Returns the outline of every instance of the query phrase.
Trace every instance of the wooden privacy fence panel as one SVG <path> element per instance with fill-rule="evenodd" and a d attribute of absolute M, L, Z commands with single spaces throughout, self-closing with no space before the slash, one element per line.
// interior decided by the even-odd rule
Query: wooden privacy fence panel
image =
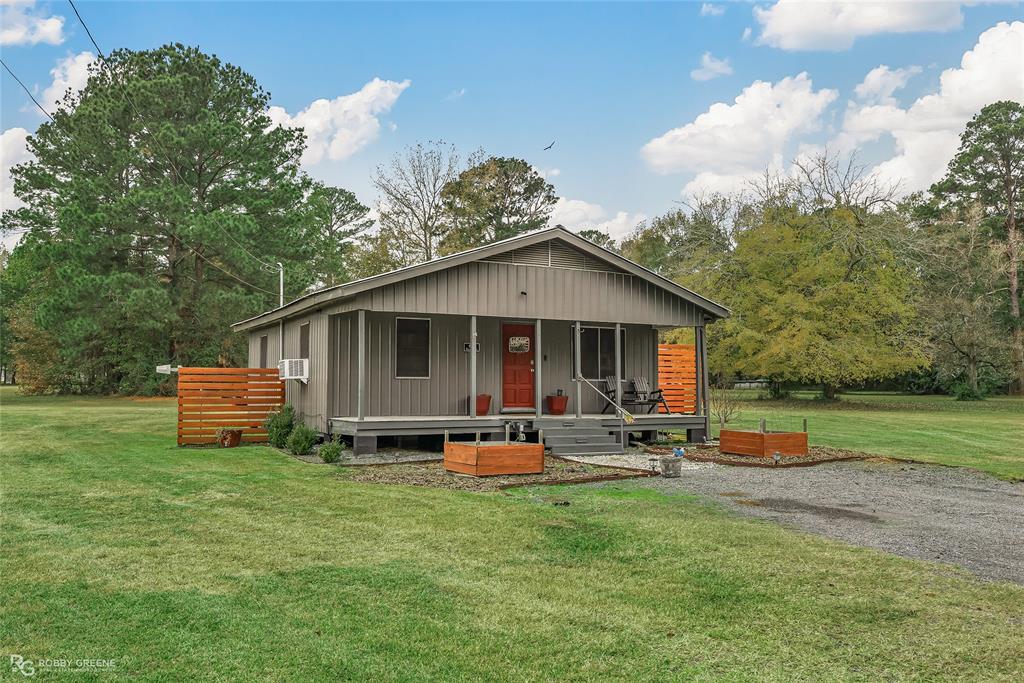
<path fill-rule="evenodd" d="M 697 401 L 697 370 L 695 345 L 686 344 L 658 344 L 658 388 L 662 389 L 671 413 L 696 413 Z M 662 405 L 659 409 L 662 413 L 667 412 Z"/>
<path fill-rule="evenodd" d="M 222 428 L 243 429 L 242 440 L 248 442 L 266 442 L 267 436 L 262 424 L 267 415 L 281 408 L 285 400 L 285 387 L 276 368 L 211 368 L 181 367 L 178 371 L 178 410 L 177 445 L 216 443 L 217 429 Z"/>

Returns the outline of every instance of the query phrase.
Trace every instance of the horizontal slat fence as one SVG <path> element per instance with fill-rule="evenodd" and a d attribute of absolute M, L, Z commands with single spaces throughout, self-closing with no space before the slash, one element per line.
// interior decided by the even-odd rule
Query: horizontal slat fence
<path fill-rule="evenodd" d="M 662 389 L 671 413 L 696 413 L 696 401 L 697 375 L 695 346 L 687 344 L 658 344 L 658 388 Z M 659 412 L 667 412 L 662 405 Z"/>
<path fill-rule="evenodd" d="M 219 428 L 243 429 L 242 442 L 262 442 L 268 439 L 262 424 L 267 415 L 281 408 L 285 401 L 285 387 L 276 368 L 221 368 L 181 367 L 178 371 L 178 408 L 177 445 L 214 444 L 217 440 L 216 435 Z"/>

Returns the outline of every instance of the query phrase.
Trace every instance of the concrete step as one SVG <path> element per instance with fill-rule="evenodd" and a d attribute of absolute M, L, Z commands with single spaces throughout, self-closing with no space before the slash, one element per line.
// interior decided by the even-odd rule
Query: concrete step
<path fill-rule="evenodd" d="M 624 451 L 619 443 L 603 444 L 580 444 L 553 446 L 551 448 L 551 455 L 587 455 L 610 454 L 622 454 Z"/>
<path fill-rule="evenodd" d="M 568 434 L 559 432 L 554 434 L 550 433 L 545 433 L 544 443 L 549 447 L 564 445 L 617 443 L 618 437 L 605 432 L 601 434 Z"/>

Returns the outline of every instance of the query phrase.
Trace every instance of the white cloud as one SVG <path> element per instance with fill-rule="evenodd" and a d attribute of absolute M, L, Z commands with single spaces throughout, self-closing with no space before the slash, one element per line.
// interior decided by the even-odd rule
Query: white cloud
<path fill-rule="evenodd" d="M 68 89 L 76 92 L 82 89 L 86 85 L 89 73 L 88 69 L 96 58 L 93 53 L 86 51 L 75 55 L 69 55 L 58 61 L 56 66 L 50 72 L 53 79 L 50 85 L 42 92 L 42 106 L 52 114 Z"/>
<path fill-rule="evenodd" d="M 467 89 L 465 87 L 454 90 L 447 95 L 445 99 L 448 101 L 453 101 L 463 98 L 467 92 Z"/>
<path fill-rule="evenodd" d="M 741 41 L 745 42 L 749 41 L 752 35 L 752 28 L 748 26 L 744 30 L 741 37 Z"/>
<path fill-rule="evenodd" d="M 895 100 L 892 96 L 896 91 L 905 87 L 911 77 L 922 72 L 922 68 L 916 65 L 904 68 L 891 69 L 886 65 L 881 65 L 868 72 L 863 81 L 855 87 L 855 95 L 863 101 L 877 103 L 895 104 Z"/>
<path fill-rule="evenodd" d="M 547 179 L 555 178 L 561 174 L 561 170 L 558 168 L 542 169 L 534 166 L 534 169 L 542 178 Z"/>
<path fill-rule="evenodd" d="M 641 153 L 651 168 L 660 173 L 691 172 L 699 174 L 686 188 L 687 192 L 713 188 L 723 190 L 762 172 L 766 165 L 782 158 L 788 145 L 797 134 L 821 128 L 822 115 L 838 95 L 837 91 L 828 89 L 815 90 L 806 72 L 774 83 L 757 81 L 746 87 L 735 99 L 733 104 L 717 103 L 691 122 L 653 139 L 642 148 Z"/>
<path fill-rule="evenodd" d="M 35 0 L 0 0 L 0 46 L 34 45 L 40 43 L 59 45 L 64 41 L 63 27 L 65 20 L 63 16 L 50 16 L 48 10 L 35 7 Z"/>
<path fill-rule="evenodd" d="M 702 3 L 700 10 L 700 16 L 721 16 L 725 13 L 726 9 L 723 5 L 718 5 L 710 3 Z"/>
<path fill-rule="evenodd" d="M 575 232 L 587 229 L 596 229 L 605 232 L 615 239 L 619 239 L 629 234 L 637 224 L 647 219 L 644 213 L 631 214 L 621 210 L 611 217 L 602 206 L 581 200 L 569 199 L 562 197 L 556 203 L 549 221 L 550 225 L 561 225 Z"/>
<path fill-rule="evenodd" d="M 1024 52 L 1024 21 L 1010 23 L 1002 22 L 982 33 L 974 47 L 963 55 L 959 68 L 950 68 L 941 73 L 939 91 L 920 98 L 904 109 L 891 102 L 849 107 L 844 119 L 840 142 L 850 146 L 890 135 L 894 141 L 895 155 L 874 168 L 881 178 L 890 182 L 899 182 L 904 192 L 924 189 L 943 176 L 947 165 L 959 146 L 959 137 L 968 121 L 985 106 L 999 100 L 1024 101 L 1024 80 L 1021 76 L 1021 65 Z"/>
<path fill-rule="evenodd" d="M 326 158 L 334 161 L 346 159 L 378 137 L 381 124 L 379 116 L 388 112 L 411 82 L 407 79 L 399 82 L 374 78 L 355 93 L 340 96 L 332 100 L 318 99 L 296 114 L 291 116 L 283 107 L 275 106 L 269 107 L 268 114 L 273 122 L 285 126 L 302 127 L 307 137 L 307 148 L 302 159 L 305 165 L 315 165 Z"/>
<path fill-rule="evenodd" d="M 866 2 L 822 0 L 780 0 L 768 8 L 754 7 L 753 14 L 762 27 L 759 43 L 787 50 L 815 50 L 838 51 L 849 49 L 859 37 L 889 33 L 928 32 L 942 32 L 960 28 L 963 21 L 960 2 L 949 0 L 901 2 Z"/>
<path fill-rule="evenodd" d="M 29 133 L 25 128 L 16 127 L 5 130 L 0 136 L 0 210 L 16 209 L 22 206 L 22 202 L 14 195 L 13 182 L 10 176 L 10 171 L 13 166 L 30 160 L 32 156 L 26 145 L 26 140 Z M 3 246 L 9 249 L 20 239 L 20 235 L 8 235 L 3 237 Z"/>
<path fill-rule="evenodd" d="M 701 67 L 690 72 L 691 78 L 698 81 L 704 81 L 711 80 L 720 76 L 733 74 L 733 70 L 729 63 L 729 59 L 717 59 L 709 52 L 705 52 L 702 57 L 701 62 Z"/>

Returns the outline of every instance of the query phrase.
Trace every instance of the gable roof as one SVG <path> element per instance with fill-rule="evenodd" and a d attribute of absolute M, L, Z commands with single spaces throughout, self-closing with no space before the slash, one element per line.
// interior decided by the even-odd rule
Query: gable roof
<path fill-rule="evenodd" d="M 557 226 L 517 236 L 436 259 L 315 291 L 297 298 L 283 305 L 232 325 L 236 332 L 264 325 L 331 301 L 470 262 L 487 259 L 535 244 L 557 239 L 565 242 L 589 256 L 636 276 L 689 302 L 716 318 L 729 317 L 728 309 L 642 266 L 573 233 L 561 226 Z"/>

